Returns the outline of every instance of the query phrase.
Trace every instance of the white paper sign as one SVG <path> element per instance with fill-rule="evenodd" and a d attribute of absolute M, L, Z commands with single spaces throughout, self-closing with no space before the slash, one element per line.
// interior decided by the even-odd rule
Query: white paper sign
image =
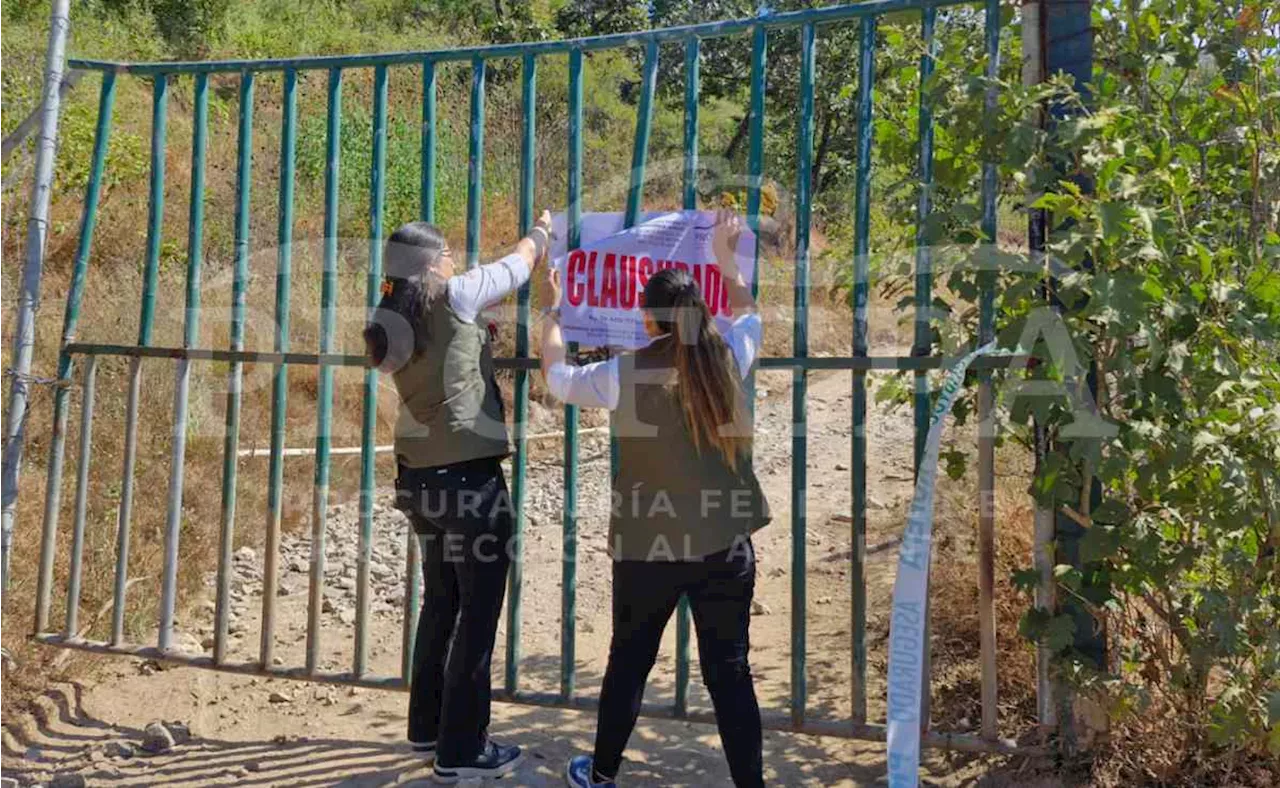
<path fill-rule="evenodd" d="M 608 346 L 626 349 L 643 348 L 649 341 L 642 324 L 641 295 L 648 278 L 661 269 L 674 267 L 688 270 L 697 283 L 720 330 L 725 331 L 734 318 L 712 247 L 715 211 L 649 212 L 641 216 L 641 223 L 624 231 L 622 213 L 593 213 L 582 216 L 580 246 L 571 253 L 566 250 L 567 237 L 563 214 L 553 218 L 553 264 L 559 269 L 564 292 L 561 307 L 561 323 L 565 339 L 586 346 Z M 755 280 L 754 235 L 744 227 L 737 250 L 737 264 L 748 287 Z"/>

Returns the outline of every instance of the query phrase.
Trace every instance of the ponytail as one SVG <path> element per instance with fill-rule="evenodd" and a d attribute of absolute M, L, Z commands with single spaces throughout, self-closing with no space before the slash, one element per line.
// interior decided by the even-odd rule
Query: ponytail
<path fill-rule="evenodd" d="M 736 366 L 729 347 L 713 323 L 710 312 L 692 277 L 687 271 L 673 268 L 662 270 L 649 279 L 644 292 L 646 310 L 650 311 L 661 330 L 672 335 L 675 342 L 675 366 L 677 373 L 677 393 L 694 446 L 701 453 L 703 446 L 710 446 L 719 452 L 728 466 L 736 472 L 740 456 L 749 452 L 751 444 L 750 430 L 745 428 L 747 422 L 745 397 L 736 372 Z"/>

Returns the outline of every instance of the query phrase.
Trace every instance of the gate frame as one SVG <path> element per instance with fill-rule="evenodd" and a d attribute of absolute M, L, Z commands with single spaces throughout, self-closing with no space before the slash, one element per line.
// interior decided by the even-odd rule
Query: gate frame
<path fill-rule="evenodd" d="M 696 207 L 700 40 L 751 33 L 747 219 L 758 230 L 763 176 L 765 66 L 769 29 L 801 28 L 801 107 L 797 145 L 795 318 L 792 356 L 760 358 L 759 368 L 793 371 L 791 713 L 764 712 L 770 729 L 883 741 L 887 727 L 866 721 L 865 576 L 867 371 L 912 371 L 917 470 L 929 417 L 928 371 L 942 367 L 928 332 L 934 274 L 922 228 L 931 211 L 933 118 L 923 92 L 936 58 L 934 27 L 938 8 L 979 4 L 985 9 L 986 76 L 999 76 L 1000 0 L 871 0 L 865 3 L 581 39 L 410 52 L 259 60 L 140 63 L 72 59 L 71 67 L 104 72 L 92 163 L 64 323 L 40 561 L 34 640 L 48 645 L 172 662 L 221 671 L 389 689 L 407 689 L 418 594 L 417 542 L 408 536 L 402 675 L 367 675 L 367 627 L 378 371 L 366 368 L 364 357 L 333 352 L 341 86 L 343 69 L 374 68 L 368 308 L 375 308 L 381 279 L 388 67 L 423 65 L 422 219 L 434 219 L 437 64 L 466 60 L 472 64 L 466 240 L 468 268 L 478 263 L 486 61 L 521 57 L 523 112 L 519 226 L 526 233 L 533 219 L 536 72 L 538 55 L 569 55 L 569 169 L 567 205 L 570 250 L 579 246 L 582 193 L 583 52 L 644 45 L 645 58 L 626 215 L 630 225 L 640 216 L 660 43 L 685 44 L 684 207 Z M 327 507 L 334 366 L 365 367 L 355 656 L 351 672 L 317 670 L 324 555 L 312 550 L 306 667 L 286 668 L 272 665 L 274 607 L 282 507 L 284 422 L 290 364 L 320 367 L 312 539 L 322 545 Z M 915 296 L 916 330 L 910 356 L 870 356 L 868 350 L 871 130 L 876 22 L 882 14 L 919 10 L 926 50 L 921 60 L 919 128 L 921 187 L 917 210 Z M 805 712 L 806 375 L 815 369 L 852 371 L 852 720 L 807 720 Z M 818 25 L 860 19 L 855 192 L 853 354 L 848 357 L 809 357 L 807 330 L 814 76 Z M 105 355 L 131 358 L 112 638 L 107 642 L 84 640 L 76 632 L 81 563 L 73 560 L 69 573 L 67 621 L 61 634 L 49 628 L 69 401 L 75 356 L 87 356 L 80 463 L 72 541 L 74 558 L 83 544 L 91 427 L 96 359 Z M 154 77 L 151 194 L 139 337 L 136 346 L 75 341 L 109 137 L 115 82 L 118 74 Z M 196 656 L 173 651 L 189 363 L 209 360 L 230 362 L 214 656 Z M 156 647 L 126 643 L 123 622 L 141 365 L 143 358 L 177 359 L 173 454 L 165 532 L 165 564 Z M 258 661 L 228 663 L 229 567 L 234 534 L 241 377 L 245 362 L 274 365 L 262 629 Z M 204 162 L 209 74 L 241 73 L 232 324 L 229 349 L 195 348 L 200 292 Z M 329 70 L 324 262 L 319 353 L 291 351 L 288 329 L 298 70 Z M 284 72 L 275 339 L 273 352 L 244 350 L 244 311 L 248 269 L 254 77 L 261 70 Z M 193 74 L 196 86 L 184 336 L 182 347 L 151 346 L 161 235 L 168 80 Z M 979 607 L 983 716 L 979 735 L 928 731 L 928 648 L 924 660 L 923 744 L 961 750 L 1024 754 L 1039 750 L 997 736 L 994 609 L 994 487 L 993 369 L 1021 366 L 1025 356 L 979 358 Z M 520 560 L 511 570 L 506 670 L 500 700 L 576 709 L 594 709 L 597 701 L 576 695 L 574 670 L 578 430 L 577 407 L 566 406 L 561 681 L 558 694 L 519 690 Z M 523 531 L 529 374 L 538 364 L 529 354 L 529 285 L 518 292 L 516 356 L 495 361 L 516 372 L 513 483 L 517 558 Z M 713 714 L 688 710 L 689 615 L 683 599 L 677 616 L 676 693 L 674 706 L 644 705 L 644 714 L 711 723 Z M 996 239 L 997 162 L 982 165 L 982 230 L 989 244 Z M 980 274 L 979 345 L 994 338 L 994 275 Z M 990 125 L 997 97 L 993 84 L 986 95 L 985 116 Z"/>

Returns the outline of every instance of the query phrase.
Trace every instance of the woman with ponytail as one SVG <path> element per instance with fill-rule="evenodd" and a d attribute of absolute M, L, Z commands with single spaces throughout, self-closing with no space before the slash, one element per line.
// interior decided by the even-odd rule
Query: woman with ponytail
<path fill-rule="evenodd" d="M 613 634 L 600 700 L 594 754 L 570 760 L 565 779 L 576 788 L 613 785 L 641 706 L 647 676 L 655 661 L 664 628 L 683 594 L 692 609 L 704 682 L 712 698 L 721 739 L 736 786 L 763 786 L 761 720 L 748 661 L 750 610 L 756 570 L 750 535 L 769 522 L 768 508 L 751 465 L 751 424 L 743 382 L 753 364 L 762 333 L 754 299 L 735 264 L 741 219 L 724 210 L 718 216 L 712 244 L 735 321 L 724 335 L 719 332 L 693 277 L 685 270 L 668 267 L 643 282 L 643 316 L 651 344 L 635 352 L 580 367 L 567 365 L 556 306 L 561 294 L 557 271 L 548 271 L 541 301 L 548 305 L 542 336 L 542 367 L 550 392 L 568 404 L 611 409 L 618 447 L 608 545 L 613 562 Z"/>
<path fill-rule="evenodd" d="M 426 222 L 412 222 L 397 229 L 387 241 L 381 300 L 364 333 L 369 364 L 391 375 L 401 401 L 394 436 L 398 465 L 397 506 L 409 516 L 421 546 L 425 599 L 418 624 L 411 677 L 408 736 L 414 750 L 433 760 L 436 781 L 450 783 L 466 778 L 500 776 L 514 770 L 521 757 L 520 747 L 495 743 L 486 735 L 490 717 L 490 662 L 506 584 L 513 514 L 500 462 L 510 451 L 501 396 L 494 373 L 490 325 L 480 314 L 524 284 L 550 244 L 550 214 L 544 211 L 535 227 L 506 258 L 456 274 L 452 253 L 441 232 Z"/>

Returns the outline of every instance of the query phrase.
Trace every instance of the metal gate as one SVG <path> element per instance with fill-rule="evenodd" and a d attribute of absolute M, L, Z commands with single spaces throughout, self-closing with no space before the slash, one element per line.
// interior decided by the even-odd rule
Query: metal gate
<path fill-rule="evenodd" d="M 700 44 L 706 38 L 751 35 L 748 218 L 751 228 L 759 228 L 763 166 L 766 56 L 771 31 L 799 28 L 801 40 L 800 106 L 796 176 L 795 309 L 793 356 L 761 358 L 761 367 L 793 371 L 791 701 L 789 714 L 766 712 L 768 728 L 883 740 L 885 727 L 867 721 L 866 591 L 864 573 L 867 473 L 867 373 L 872 370 L 910 370 L 914 375 L 915 458 L 918 465 L 929 423 L 927 372 L 942 364 L 932 345 L 928 319 L 933 287 L 932 264 L 923 229 L 931 210 L 933 122 L 922 88 L 934 69 L 936 10 L 963 0 L 872 0 L 858 4 L 595 38 L 435 51 L 251 61 L 137 63 L 73 61 L 73 67 L 103 72 L 96 136 L 64 321 L 42 537 L 35 638 L 46 645 L 159 659 L 210 669 L 383 688 L 406 689 L 417 597 L 416 542 L 408 540 L 402 675 L 375 675 L 368 670 L 369 571 L 375 477 L 376 370 L 364 370 L 355 647 L 350 671 L 328 672 L 317 669 L 320 602 L 324 578 L 324 549 L 313 550 L 305 665 L 276 666 L 273 659 L 282 505 L 284 441 L 289 366 L 319 367 L 312 540 L 323 545 L 329 497 L 330 431 L 336 366 L 365 367 L 363 356 L 335 354 L 339 143 L 343 71 L 372 68 L 374 90 L 367 305 L 376 306 L 381 281 L 386 163 L 388 72 L 399 65 L 423 67 L 421 219 L 433 221 L 436 189 L 436 68 L 444 62 L 469 61 L 472 67 L 466 241 L 467 265 L 478 263 L 487 63 L 498 58 L 522 60 L 523 124 L 519 221 L 522 234 L 533 220 L 536 79 L 540 56 L 567 54 L 569 66 L 568 245 L 579 245 L 583 179 L 583 63 L 588 51 L 644 46 L 644 61 L 626 215 L 629 225 L 641 214 L 660 43 L 683 44 L 685 88 L 683 203 L 696 208 Z M 808 719 L 805 682 L 806 380 L 810 370 L 852 371 L 852 525 L 851 602 L 852 718 L 840 721 Z M 918 204 L 914 282 L 915 334 L 910 356 L 870 356 L 868 334 L 871 137 L 876 26 L 881 15 L 918 11 L 925 53 L 920 62 L 919 166 L 922 181 Z M 809 237 L 816 45 L 823 25 L 860 24 L 858 72 L 852 357 L 808 356 Z M 75 342 L 101 192 L 116 84 L 121 76 L 153 80 L 150 194 L 140 329 L 135 345 Z M 190 365 L 210 361 L 229 364 L 213 656 L 185 653 L 173 647 Z M 159 626 L 154 646 L 127 642 L 124 621 L 143 358 L 175 359 L 176 389 Z M 119 505 L 113 626 L 109 641 L 90 641 L 77 637 L 97 360 L 105 355 L 130 358 L 122 493 Z M 227 659 L 230 569 L 236 508 L 243 365 L 274 367 L 261 637 L 258 660 L 234 663 Z M 209 83 L 212 74 L 240 75 L 233 301 L 229 342 L 225 348 L 197 348 Z M 320 337 L 316 353 L 294 350 L 289 335 L 298 73 L 305 70 L 328 71 L 327 157 Z M 283 72 L 282 117 L 274 351 L 245 350 L 245 294 L 248 277 L 254 77 L 263 72 Z M 194 80 L 192 181 L 182 347 L 163 347 L 152 344 L 161 251 L 167 101 L 171 79 Z M 561 680 L 559 693 L 534 693 L 520 689 L 519 664 L 522 576 L 519 560 L 511 565 L 506 672 L 500 699 L 583 709 L 594 702 L 575 693 L 574 669 L 577 500 L 578 413 L 573 406 L 565 408 Z M 962 749 L 1012 751 L 1016 745 L 997 736 L 994 582 L 994 439 L 988 430 L 978 435 L 981 726 L 979 735 L 928 731 L 923 743 Z M 77 360 L 83 364 L 82 431 L 64 625 L 60 632 L 50 626 L 70 388 Z M 515 452 L 513 480 L 518 552 L 526 482 L 529 373 L 538 366 L 528 353 L 528 287 L 519 292 L 516 356 L 498 362 L 515 371 Z M 689 615 L 683 603 L 677 617 L 676 703 L 645 712 L 703 721 L 712 716 L 688 709 Z M 987 160 L 982 171 L 982 229 L 989 244 L 996 238 L 997 164 Z M 998 76 L 1000 13 L 998 0 L 984 0 L 987 77 Z M 978 345 L 994 339 L 994 277 L 982 276 Z M 993 406 L 991 369 L 1011 363 L 1006 359 L 979 359 L 979 422 L 987 422 Z M 988 90 L 987 111 L 992 113 L 996 96 Z"/>

